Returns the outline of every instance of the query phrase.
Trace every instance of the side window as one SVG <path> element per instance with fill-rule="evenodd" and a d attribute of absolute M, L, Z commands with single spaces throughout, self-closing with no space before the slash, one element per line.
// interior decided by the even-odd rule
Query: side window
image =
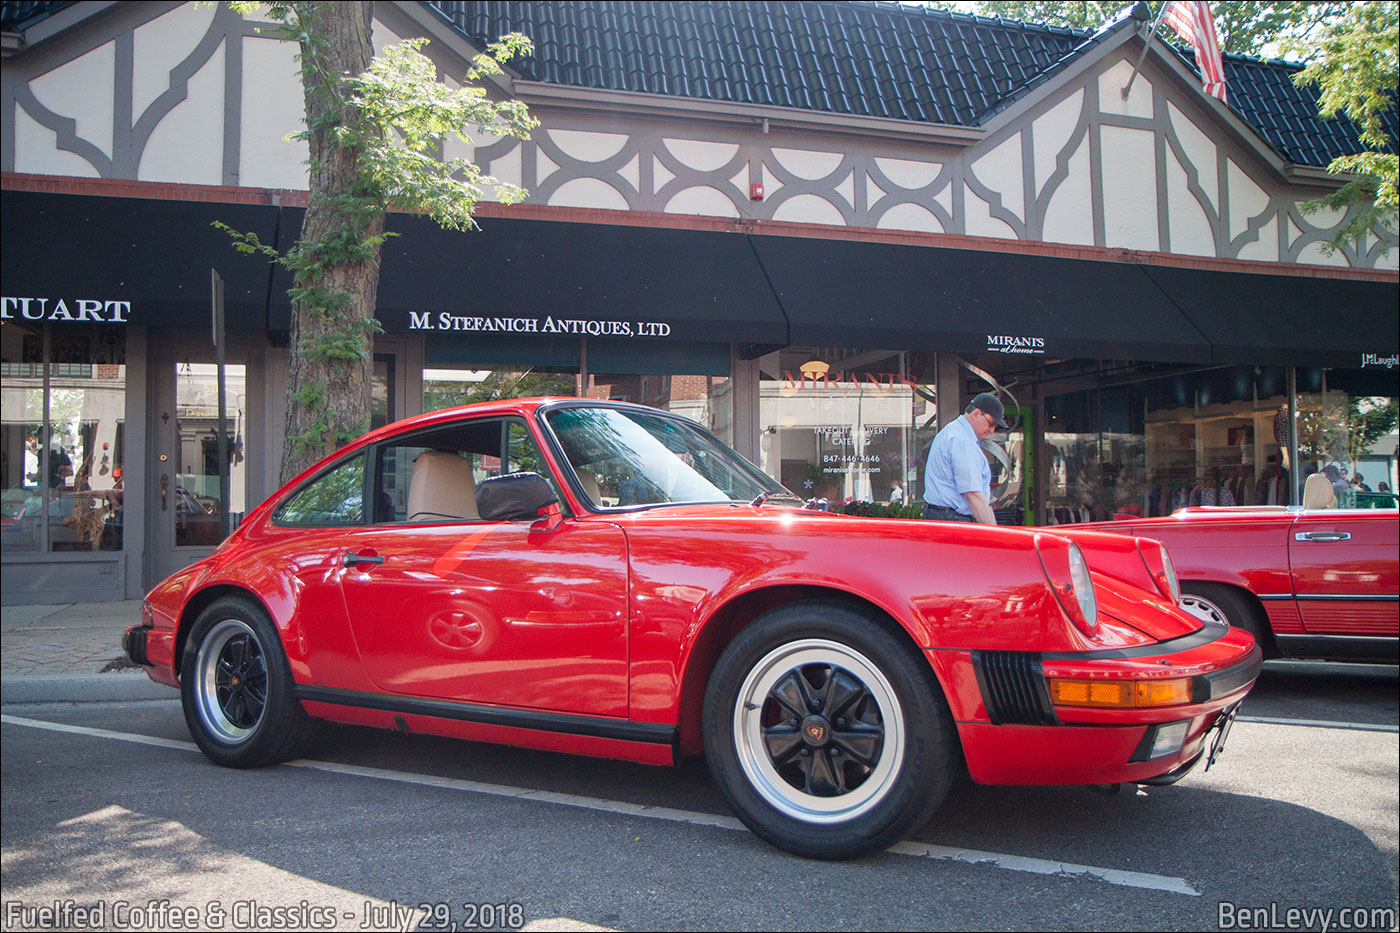
<path fill-rule="evenodd" d="M 360 454 L 334 468 L 312 481 L 279 506 L 273 516 L 274 523 L 281 525 L 309 526 L 316 527 L 362 524 L 364 513 L 363 495 L 365 456 Z"/>
<path fill-rule="evenodd" d="M 529 470 L 549 477 L 545 463 L 524 422 L 518 419 L 492 419 L 456 423 L 398 438 L 378 448 L 374 520 L 376 524 L 475 521 L 480 519 L 475 504 L 476 484 L 490 477 Z"/>

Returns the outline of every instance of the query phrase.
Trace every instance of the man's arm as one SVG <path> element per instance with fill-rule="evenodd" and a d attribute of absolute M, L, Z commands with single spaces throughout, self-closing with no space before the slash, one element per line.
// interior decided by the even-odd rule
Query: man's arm
<path fill-rule="evenodd" d="M 997 522 L 994 514 L 982 493 L 974 491 L 963 493 L 969 507 L 970 513 L 977 522 L 996 526 Z"/>

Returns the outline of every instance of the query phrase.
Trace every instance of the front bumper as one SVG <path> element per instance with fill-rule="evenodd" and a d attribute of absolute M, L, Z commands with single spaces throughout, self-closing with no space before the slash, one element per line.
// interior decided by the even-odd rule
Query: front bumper
<path fill-rule="evenodd" d="M 1183 770 L 1203 753 L 1210 733 L 1223 711 L 1239 703 L 1252 687 L 1261 669 L 1262 653 L 1247 633 L 1223 626 L 1144 650 L 1049 654 L 1026 652 L 929 652 L 942 683 L 971 685 L 948 694 L 972 779 L 986 784 L 1103 784 L 1147 781 Z M 1190 679 L 1190 702 L 1166 706 L 1135 708 L 1098 708 L 1053 705 L 1046 685 L 1051 676 L 1113 680 Z M 1180 744 L 1158 755 L 1149 752 L 1159 727 L 1181 735 Z"/>

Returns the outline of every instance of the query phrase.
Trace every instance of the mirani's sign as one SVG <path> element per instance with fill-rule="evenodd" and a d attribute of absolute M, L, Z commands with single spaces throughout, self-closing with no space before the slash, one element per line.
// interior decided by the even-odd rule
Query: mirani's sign
<path fill-rule="evenodd" d="M 127 324 L 131 309 L 131 302 L 99 299 L 60 299 L 20 297 L 2 297 L 0 301 L 0 320 L 17 320 L 86 323 L 108 323 Z"/>
<path fill-rule="evenodd" d="M 987 352 L 1045 355 L 1045 338 L 1032 336 L 995 335 L 990 334 L 986 335 L 986 348 Z"/>
<path fill-rule="evenodd" d="M 671 325 L 661 322 L 618 320 L 584 320 L 543 317 L 490 317 L 459 315 L 448 312 L 409 312 L 409 330 L 416 331 L 473 332 L 519 334 L 541 334 L 610 337 L 663 337 L 671 335 Z"/>

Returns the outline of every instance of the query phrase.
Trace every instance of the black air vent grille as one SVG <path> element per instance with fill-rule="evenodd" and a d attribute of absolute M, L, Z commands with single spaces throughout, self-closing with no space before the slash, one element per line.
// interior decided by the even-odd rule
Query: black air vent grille
<path fill-rule="evenodd" d="M 1000 651 L 972 651 L 972 659 L 981 692 L 992 723 L 1053 724 L 1057 721 L 1044 679 L 1040 656 L 1036 653 Z"/>

